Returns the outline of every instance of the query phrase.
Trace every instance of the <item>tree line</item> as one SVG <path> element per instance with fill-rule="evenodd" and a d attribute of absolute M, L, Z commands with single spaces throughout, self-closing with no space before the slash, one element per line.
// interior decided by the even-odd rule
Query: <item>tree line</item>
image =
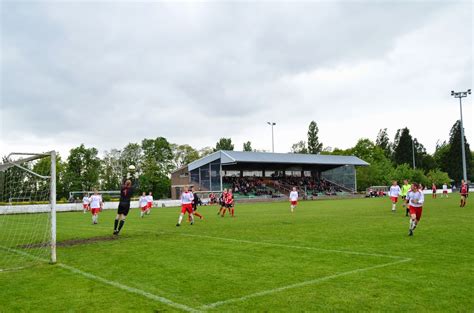
<path fill-rule="evenodd" d="M 77 191 L 108 190 L 119 190 L 123 179 L 127 174 L 129 165 L 135 165 L 139 181 L 140 191 L 152 191 L 156 198 L 169 198 L 171 185 L 170 176 L 171 172 L 200 158 L 219 150 L 231 150 L 235 149 L 230 139 L 222 138 L 217 142 L 215 147 L 205 147 L 198 150 L 187 144 L 178 144 L 170 143 L 165 137 L 158 137 L 153 139 L 144 139 L 139 143 L 129 143 L 122 149 L 113 149 L 104 152 L 101 158 L 98 150 L 94 147 L 87 147 L 83 144 L 71 149 L 67 158 L 63 159 L 60 155 L 57 155 L 56 165 L 57 177 L 57 193 L 58 199 L 66 200 L 69 196 L 69 192 Z M 14 186 L 21 189 L 26 193 L 35 194 L 37 182 L 25 183 L 26 174 L 19 170 L 15 170 L 13 175 L 8 176 L 10 180 L 15 180 L 15 184 L 22 184 L 22 186 Z M 29 169 L 41 175 L 50 175 L 50 158 L 42 158 Z M 247 148 L 251 150 L 250 141 Z M 7 161 L 4 156 L 3 161 Z"/>
<path fill-rule="evenodd" d="M 152 139 L 144 139 L 139 143 L 129 143 L 122 149 L 113 149 L 106 151 L 101 158 L 96 147 L 87 147 L 83 144 L 70 150 L 68 157 L 64 161 L 58 154 L 57 161 L 57 189 L 58 199 L 67 198 L 70 191 L 90 191 L 96 188 L 102 190 L 119 190 L 123 177 L 127 174 L 129 165 L 136 165 L 141 191 L 152 191 L 157 198 L 169 198 L 171 185 L 170 176 L 171 172 L 200 158 L 219 150 L 235 150 L 231 138 L 220 138 L 214 148 L 206 147 L 198 150 L 187 144 L 171 144 L 164 136 Z M 353 148 L 345 149 L 324 147 L 318 136 L 319 130 L 316 122 L 312 120 L 308 127 L 307 140 L 302 140 L 292 145 L 290 153 L 326 154 L 331 155 L 354 155 L 368 162 L 370 166 L 357 168 L 357 189 L 362 190 L 373 185 L 389 185 L 392 179 L 400 181 L 406 178 L 429 186 L 433 183 L 439 185 L 453 181 L 458 183 L 462 177 L 461 144 L 461 126 L 459 120 L 452 126 L 448 140 L 437 144 L 435 152 L 431 155 L 419 141 L 411 135 L 410 130 L 406 127 L 397 131 L 392 142 L 389 137 L 386 129 L 381 129 L 374 142 L 367 138 L 360 139 Z M 472 182 L 474 170 L 473 154 L 465 138 L 465 146 L 468 177 Z M 50 163 L 49 157 L 36 162 L 33 168 L 35 172 L 46 175 L 49 173 Z M 251 141 L 243 143 L 242 151 L 259 151 L 252 148 Z M 415 168 L 413 168 L 413 153 L 415 157 Z"/>
<path fill-rule="evenodd" d="M 463 176 L 461 144 L 461 124 L 459 120 L 452 125 L 448 141 L 438 142 L 434 153 L 430 155 L 416 137 L 414 138 L 407 127 L 397 130 L 393 142 L 389 137 L 386 128 L 379 131 L 375 141 L 365 138 L 360 139 L 354 147 L 345 150 L 336 148 L 325 147 L 319 142 L 317 125 L 313 120 L 309 125 L 307 142 L 302 140 L 292 146 L 292 153 L 306 153 L 336 155 L 354 155 L 368 162 L 370 166 L 357 168 L 357 179 L 358 189 L 362 190 L 374 185 L 389 185 L 392 180 L 402 181 L 404 179 L 419 182 L 428 187 L 434 182 L 438 187 L 444 183 L 459 183 Z M 473 154 L 465 136 L 466 160 L 468 179 L 472 181 L 474 172 Z"/>

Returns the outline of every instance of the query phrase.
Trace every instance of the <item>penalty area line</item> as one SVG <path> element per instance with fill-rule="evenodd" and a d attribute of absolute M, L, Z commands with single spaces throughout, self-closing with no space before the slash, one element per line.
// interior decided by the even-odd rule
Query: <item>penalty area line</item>
<path fill-rule="evenodd" d="M 293 284 L 272 289 L 262 291 L 251 294 L 238 298 L 234 298 L 226 300 L 216 302 L 204 305 L 199 308 L 203 310 L 212 309 L 223 305 L 240 302 L 253 298 L 264 296 L 288 290 L 306 286 L 315 284 L 341 277 L 363 272 L 376 269 L 390 266 L 411 261 L 413 259 L 407 258 L 402 260 L 373 266 L 364 268 L 357 269 L 349 271 L 331 275 Z"/>
<path fill-rule="evenodd" d="M 83 271 L 72 266 L 67 265 L 63 263 L 58 263 L 55 265 L 71 272 L 85 277 L 91 280 L 97 281 L 107 285 L 112 286 L 118 289 L 132 293 L 140 295 L 147 298 L 167 305 L 187 312 L 201 312 L 201 311 L 190 307 L 183 304 L 177 303 L 173 301 L 163 297 L 152 294 L 143 290 L 125 285 L 118 282 L 109 280 L 99 276 Z M 18 254 L 26 257 L 44 262 L 48 262 L 48 260 L 38 257 L 22 251 L 11 248 L 0 246 L 4 250 Z"/>
<path fill-rule="evenodd" d="M 281 244 L 268 242 L 256 241 L 236 239 L 204 235 L 190 234 L 179 234 L 183 236 L 206 238 L 218 240 L 235 242 L 239 243 L 243 243 L 261 245 L 279 247 L 297 249 L 309 250 L 325 252 L 332 253 L 336 253 L 356 255 L 378 257 L 383 257 L 393 259 L 404 259 L 402 260 L 408 259 L 405 257 L 372 253 L 342 250 L 329 249 L 310 247 L 304 246 L 300 246 Z"/>

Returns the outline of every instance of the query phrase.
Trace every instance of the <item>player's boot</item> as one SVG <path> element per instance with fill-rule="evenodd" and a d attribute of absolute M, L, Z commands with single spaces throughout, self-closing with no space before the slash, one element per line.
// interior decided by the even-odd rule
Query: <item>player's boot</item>
<path fill-rule="evenodd" d="M 411 229 L 409 229 L 409 233 L 408 236 L 413 236 L 413 230 Z"/>
<path fill-rule="evenodd" d="M 178 223 L 177 222 L 176 227 L 179 227 L 181 225 Z"/>

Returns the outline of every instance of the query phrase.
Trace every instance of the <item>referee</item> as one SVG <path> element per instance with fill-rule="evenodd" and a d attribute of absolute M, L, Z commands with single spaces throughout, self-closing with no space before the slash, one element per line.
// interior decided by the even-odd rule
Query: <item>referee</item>
<path fill-rule="evenodd" d="M 128 178 L 121 187 L 120 200 L 116 217 L 114 223 L 114 230 L 113 234 L 118 235 L 123 226 L 125 222 L 126 216 L 128 215 L 130 208 L 130 204 L 131 198 L 135 189 L 132 185 L 132 181 Z"/>

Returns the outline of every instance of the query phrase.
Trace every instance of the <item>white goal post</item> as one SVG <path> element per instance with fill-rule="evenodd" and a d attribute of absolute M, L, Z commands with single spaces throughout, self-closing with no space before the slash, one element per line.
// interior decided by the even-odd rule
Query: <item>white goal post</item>
<path fill-rule="evenodd" d="M 5 157 L 0 165 L 1 180 L 0 191 L 0 206 L 4 207 L 3 214 L 0 214 L 0 236 L 4 241 L 0 245 L 4 250 L 21 255 L 31 255 L 33 259 L 45 259 L 40 255 L 36 255 L 30 251 L 38 250 L 44 247 L 49 247 L 49 258 L 51 263 L 56 263 L 57 259 L 56 254 L 56 151 L 50 151 L 43 153 L 26 153 L 14 152 Z M 40 218 L 34 219 L 33 214 L 15 214 L 11 208 L 18 204 L 22 204 L 26 201 L 41 201 L 49 207 L 46 218 Z M 43 168 L 43 173 L 35 172 L 33 163 L 49 157 L 50 159 L 50 168 Z M 20 248 L 30 248 L 29 252 L 22 252 Z M 44 221 L 49 221 L 48 225 L 35 225 L 35 223 L 48 223 Z"/>

